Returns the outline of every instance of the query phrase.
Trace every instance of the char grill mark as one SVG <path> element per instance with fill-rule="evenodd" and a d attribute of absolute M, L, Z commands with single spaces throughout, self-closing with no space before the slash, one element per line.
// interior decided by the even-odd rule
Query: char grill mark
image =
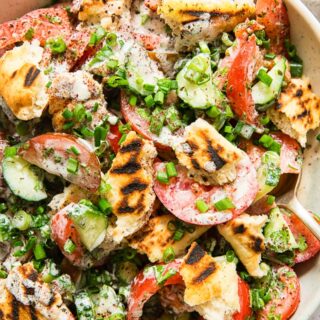
<path fill-rule="evenodd" d="M 11 305 L 12 309 L 12 320 L 19 320 L 20 316 L 20 306 L 19 306 L 20 304 L 18 300 L 13 296 L 12 297 Z"/>
<path fill-rule="evenodd" d="M 203 282 L 206 279 L 212 274 L 213 274 L 216 269 L 216 266 L 214 262 L 211 262 L 207 268 L 203 271 L 196 277 L 193 279 L 193 283 L 196 284 Z"/>
<path fill-rule="evenodd" d="M 38 275 L 37 271 L 33 271 L 29 274 L 24 275 L 31 281 L 33 282 L 37 281 L 38 277 Z"/>
<path fill-rule="evenodd" d="M 196 170 L 200 170 L 200 166 L 197 160 L 195 159 L 191 159 L 192 164 L 193 166 Z"/>
<path fill-rule="evenodd" d="M 241 225 L 236 226 L 235 225 L 233 230 L 235 234 L 240 234 L 245 232 L 246 230 L 245 226 L 243 224 L 239 224 Z"/>
<path fill-rule="evenodd" d="M 138 163 L 133 159 L 127 163 L 120 167 L 113 168 L 111 172 L 117 174 L 133 174 L 140 170 L 141 169 L 141 165 Z"/>
<path fill-rule="evenodd" d="M 204 250 L 197 244 L 196 244 L 192 251 L 189 254 L 185 262 L 186 264 L 191 265 L 192 265 L 200 261 L 205 255 L 206 254 Z"/>
<path fill-rule="evenodd" d="M 254 237 L 253 235 L 252 240 L 253 240 L 252 247 L 253 251 L 254 251 L 258 253 L 262 252 L 264 251 L 263 240 L 261 238 L 257 237 Z"/>
<path fill-rule="evenodd" d="M 142 191 L 146 189 L 148 184 L 142 183 L 137 179 L 135 179 L 135 181 L 122 188 L 121 191 L 124 195 L 128 195 L 136 191 Z"/>
<path fill-rule="evenodd" d="M 31 320 L 38 320 L 38 316 L 36 315 L 36 311 L 34 307 L 32 306 L 29 307 L 30 309 Z"/>
<path fill-rule="evenodd" d="M 142 145 L 141 141 L 137 139 L 138 140 L 134 140 L 128 144 L 120 148 L 119 152 L 121 153 L 138 152 L 139 152 L 142 146 Z"/>
<path fill-rule="evenodd" d="M 214 149 L 212 146 L 210 141 L 207 142 L 208 148 L 208 154 L 209 154 L 211 159 L 215 164 L 217 170 L 221 169 L 225 164 L 225 162 L 218 154 Z"/>
<path fill-rule="evenodd" d="M 24 82 L 24 86 L 27 87 L 31 86 L 39 74 L 40 74 L 40 70 L 35 67 L 36 66 L 31 66 L 28 71 L 26 75 L 25 81 Z"/>

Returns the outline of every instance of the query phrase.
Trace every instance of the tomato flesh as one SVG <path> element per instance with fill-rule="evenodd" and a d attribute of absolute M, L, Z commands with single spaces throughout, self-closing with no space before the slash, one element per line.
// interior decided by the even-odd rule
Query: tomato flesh
<path fill-rule="evenodd" d="M 279 293 L 278 291 L 266 305 L 263 310 L 259 311 L 257 315 L 257 320 L 268 320 L 273 313 L 276 317 L 280 315 L 280 320 L 286 320 L 290 318 L 294 313 L 299 305 L 300 299 L 300 285 L 299 280 L 297 276 L 291 267 L 284 266 L 276 269 L 275 270 L 280 283 L 278 287 Z"/>
<path fill-rule="evenodd" d="M 256 175 L 256 171 L 249 157 L 245 156 L 237 165 L 237 176 L 234 182 L 221 186 L 204 186 L 197 183 L 192 179 L 187 176 L 187 171 L 181 166 L 177 166 L 178 176 L 169 180 L 169 184 L 164 184 L 155 179 L 154 190 L 159 199 L 166 208 L 173 214 L 180 219 L 188 223 L 200 225 L 213 225 L 223 223 L 244 212 L 252 203 L 258 191 L 258 184 Z M 224 211 L 218 211 L 210 204 L 218 197 L 220 198 L 216 202 L 228 196 L 236 208 Z M 208 211 L 204 213 L 200 213 L 195 204 L 197 199 L 201 199 L 211 206 Z M 157 162 L 154 165 L 155 172 L 161 171 L 165 171 L 165 164 Z"/>
<path fill-rule="evenodd" d="M 289 35 L 290 25 L 289 20 L 288 13 L 283 0 L 258 0 L 256 4 L 256 10 L 257 22 L 265 26 L 265 30 L 267 35 L 271 41 L 271 51 L 276 53 L 281 54 L 285 53 L 285 49 L 284 40 L 289 39 L 290 33 Z"/>
<path fill-rule="evenodd" d="M 245 320 L 250 317 L 251 313 L 252 313 L 250 305 L 250 289 L 248 284 L 243 280 L 239 277 L 238 282 L 238 291 L 240 303 L 240 311 L 234 314 L 233 316 L 233 320 Z"/>
<path fill-rule="evenodd" d="M 135 278 L 131 286 L 130 295 L 128 301 L 128 307 L 127 320 L 138 320 L 142 316 L 144 304 L 155 294 L 164 286 L 178 284 L 184 284 L 181 275 L 179 274 L 179 270 L 182 260 L 176 260 L 169 263 L 165 266 L 164 273 L 171 269 L 177 272 L 167 280 L 166 280 L 164 284 L 160 286 L 157 282 L 155 275 L 152 273 L 148 273 L 140 272 Z"/>
<path fill-rule="evenodd" d="M 301 236 L 303 236 L 305 240 L 308 247 L 303 251 L 296 250 L 295 253 L 295 263 L 300 263 L 308 260 L 316 255 L 320 250 L 320 242 L 312 233 L 295 214 L 291 213 L 290 216 L 284 215 L 284 217 L 286 220 L 295 238 L 297 239 Z"/>
<path fill-rule="evenodd" d="M 69 134 L 57 133 L 48 133 L 31 138 L 26 144 L 26 147 L 19 150 L 24 159 L 52 174 L 61 176 L 65 179 L 83 188 L 93 192 L 97 191 L 100 185 L 101 177 L 100 164 L 99 160 L 93 151 L 92 151 L 80 140 Z M 68 164 L 71 158 L 78 163 L 76 172 L 68 171 Z M 79 153 L 78 155 L 74 154 L 71 148 L 75 148 Z"/>
<path fill-rule="evenodd" d="M 52 218 L 51 223 L 52 237 L 55 242 L 58 246 L 64 255 L 72 264 L 79 265 L 83 256 L 84 256 L 84 252 L 81 243 L 80 238 L 71 219 L 67 215 L 67 207 L 55 214 Z M 76 245 L 75 250 L 71 253 L 67 253 L 64 249 L 65 242 L 69 239 Z"/>

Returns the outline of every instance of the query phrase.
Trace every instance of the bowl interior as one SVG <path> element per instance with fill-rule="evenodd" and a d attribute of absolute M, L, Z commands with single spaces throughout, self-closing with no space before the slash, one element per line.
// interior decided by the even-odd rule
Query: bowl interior
<path fill-rule="evenodd" d="M 297 46 L 299 55 L 303 58 L 305 66 L 305 73 L 311 80 L 315 92 L 320 95 L 320 26 L 318 22 L 299 0 L 285 0 L 288 9 L 291 23 L 291 32 L 293 43 Z M 298 273 L 301 280 L 301 303 L 297 311 L 292 320 L 305 320 L 310 318 L 320 303 L 320 256 L 306 263 L 296 267 Z M 0 23 L 18 17 L 31 10 L 37 8 L 50 4 L 51 0 L 6 0 L 1 4 L 0 17 Z M 320 172 L 319 179 L 315 179 L 310 171 L 302 177 L 309 183 L 303 183 L 310 186 L 309 190 L 302 190 L 298 195 L 299 199 L 303 204 L 303 199 L 311 192 L 317 192 L 318 197 L 320 197 Z M 319 208 L 317 211 L 320 212 L 320 208 L 317 202 L 316 204 Z"/>

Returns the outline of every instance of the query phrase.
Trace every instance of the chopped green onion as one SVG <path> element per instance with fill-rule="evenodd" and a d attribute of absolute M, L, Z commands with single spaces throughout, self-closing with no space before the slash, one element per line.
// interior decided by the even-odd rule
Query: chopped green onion
<path fill-rule="evenodd" d="M 166 263 L 168 263 L 174 260 L 175 258 L 175 253 L 173 248 L 171 247 L 167 247 L 169 248 L 166 248 L 163 254 L 163 261 Z"/>
<path fill-rule="evenodd" d="M 267 200 L 268 201 L 266 201 L 268 205 L 272 205 L 273 204 L 275 200 L 275 196 L 271 195 L 268 195 Z"/>
<path fill-rule="evenodd" d="M 206 54 L 210 54 L 210 50 L 207 43 L 204 41 L 200 41 L 199 44 L 200 50 L 201 52 Z"/>
<path fill-rule="evenodd" d="M 65 109 L 62 114 L 62 116 L 66 119 L 71 119 L 73 116 L 73 112 L 71 110 L 67 109 Z"/>
<path fill-rule="evenodd" d="M 31 226 L 32 220 L 31 216 L 26 212 L 23 210 L 19 210 L 14 216 L 12 220 L 12 223 L 14 227 L 22 231 L 26 230 Z"/>
<path fill-rule="evenodd" d="M 74 122 L 70 121 L 72 122 L 68 122 L 64 124 L 63 124 L 62 128 L 64 129 L 62 130 L 67 130 L 71 129 L 74 125 Z"/>
<path fill-rule="evenodd" d="M 8 207 L 7 207 L 6 203 L 2 202 L 4 203 L 0 203 L 0 213 L 2 213 L 6 211 L 7 211 Z"/>
<path fill-rule="evenodd" d="M 97 112 L 97 111 L 99 107 L 99 103 L 97 101 L 94 105 L 93 110 L 91 111 L 96 112 Z"/>
<path fill-rule="evenodd" d="M 262 118 L 261 116 L 260 123 L 265 126 L 266 125 L 270 122 L 270 118 L 267 116 L 263 116 Z"/>
<path fill-rule="evenodd" d="M 53 54 L 60 54 L 65 52 L 67 48 L 65 41 L 60 37 L 55 39 L 50 39 L 47 41 L 47 45 L 50 49 Z"/>
<path fill-rule="evenodd" d="M 43 206 L 39 206 L 38 208 L 37 206 L 36 213 L 37 214 L 43 214 L 45 212 L 45 208 Z"/>
<path fill-rule="evenodd" d="M 247 139 L 247 140 L 251 138 L 255 130 L 256 129 L 252 126 L 245 124 L 244 124 L 240 132 L 240 134 L 243 138 Z"/>
<path fill-rule="evenodd" d="M 106 37 L 106 41 L 108 45 L 112 47 L 116 45 L 117 43 L 117 35 L 113 33 L 108 33 Z"/>
<path fill-rule="evenodd" d="M 228 33 L 224 32 L 222 35 L 221 39 L 222 43 L 228 47 L 232 46 L 233 44 L 233 43 L 230 39 Z"/>
<path fill-rule="evenodd" d="M 202 213 L 204 213 L 208 211 L 209 209 L 209 207 L 206 202 L 202 199 L 198 199 L 195 201 L 195 205 L 198 210 Z"/>
<path fill-rule="evenodd" d="M 69 150 L 75 154 L 76 155 L 80 155 L 80 151 L 74 146 L 71 146 Z"/>
<path fill-rule="evenodd" d="M 265 59 L 271 60 L 275 59 L 276 55 L 277 54 L 271 53 L 267 53 L 266 55 L 265 53 L 265 57 L 264 55 Z"/>
<path fill-rule="evenodd" d="M 34 33 L 34 28 L 30 27 L 32 28 L 29 28 L 25 34 L 25 38 L 30 41 L 31 40 L 33 39 Z"/>
<path fill-rule="evenodd" d="M 129 100 L 129 104 L 132 106 L 136 106 L 137 102 L 137 97 L 133 95 L 131 96 L 130 96 Z"/>
<path fill-rule="evenodd" d="M 211 108 L 207 110 L 206 113 L 210 118 L 215 118 L 221 114 L 221 112 L 217 106 L 211 106 L 213 107 L 209 107 Z"/>
<path fill-rule="evenodd" d="M 151 115 L 149 130 L 153 133 L 157 135 L 159 135 L 160 134 L 164 124 L 165 118 L 165 111 L 159 107 L 157 107 L 152 113 L 152 117 Z"/>
<path fill-rule="evenodd" d="M 109 60 L 106 64 L 107 68 L 112 70 L 116 69 L 119 65 L 119 64 L 117 60 Z"/>
<path fill-rule="evenodd" d="M 86 111 L 85 113 L 85 117 L 88 122 L 91 122 L 93 119 L 92 113 L 90 111 Z"/>
<path fill-rule="evenodd" d="M 131 127 L 129 123 L 125 124 L 123 124 L 118 126 L 119 132 L 123 134 L 128 133 L 131 129 Z"/>
<path fill-rule="evenodd" d="M 97 44 L 99 42 L 105 37 L 107 33 L 103 27 L 99 26 L 96 30 L 91 36 L 89 42 L 89 46 L 93 46 Z"/>
<path fill-rule="evenodd" d="M 233 131 L 233 127 L 230 125 L 228 125 L 224 127 L 224 132 L 227 133 L 232 133 Z"/>
<path fill-rule="evenodd" d="M 94 132 L 87 127 L 82 127 L 81 130 L 81 134 L 86 138 L 90 138 L 94 136 Z"/>
<path fill-rule="evenodd" d="M 108 130 L 106 128 L 99 126 L 95 128 L 94 133 L 95 146 L 97 147 L 101 145 L 101 141 L 104 141 L 106 138 Z"/>
<path fill-rule="evenodd" d="M 167 174 L 167 172 L 162 171 L 158 171 L 156 177 L 159 182 L 164 184 L 168 184 L 169 182 L 169 178 Z"/>
<path fill-rule="evenodd" d="M 7 274 L 8 275 L 6 271 L 2 270 L 0 270 L 0 278 L 3 279 L 7 278 Z"/>
<path fill-rule="evenodd" d="M 290 65 L 290 72 L 292 76 L 292 77 L 297 78 L 302 77 L 303 71 L 303 64 L 301 63 L 291 62 Z"/>
<path fill-rule="evenodd" d="M 126 140 L 127 134 L 122 134 L 122 135 L 118 143 L 120 145 Z"/>
<path fill-rule="evenodd" d="M 227 197 L 223 199 L 218 201 L 215 204 L 214 202 L 214 206 L 217 210 L 222 211 L 235 208 L 235 207 L 231 200 Z"/>
<path fill-rule="evenodd" d="M 144 100 L 147 107 L 149 107 L 149 108 L 154 106 L 155 102 L 152 95 L 147 95 L 149 96 L 146 96 Z"/>
<path fill-rule="evenodd" d="M 154 101 L 157 105 L 158 104 L 162 105 L 164 102 L 164 93 L 162 91 L 158 91 L 155 95 L 154 97 Z"/>
<path fill-rule="evenodd" d="M 143 87 L 146 91 L 153 92 L 154 92 L 155 86 L 156 85 L 150 84 L 144 84 Z"/>
<path fill-rule="evenodd" d="M 233 250 L 228 250 L 226 253 L 226 260 L 229 262 L 233 262 L 235 258 L 235 254 Z"/>
<path fill-rule="evenodd" d="M 169 178 L 174 177 L 176 177 L 178 174 L 174 163 L 172 162 L 168 162 L 166 165 L 166 169 L 167 175 Z"/>
<path fill-rule="evenodd" d="M 52 84 L 52 81 L 48 81 L 46 84 L 46 88 L 50 88 Z"/>
<path fill-rule="evenodd" d="M 148 14 L 145 14 L 141 15 L 141 25 L 145 25 L 146 23 L 149 19 L 150 18 Z"/>
<path fill-rule="evenodd" d="M 265 134 L 259 139 L 259 143 L 263 145 L 264 147 L 268 149 L 272 144 L 274 141 L 274 139 L 270 136 Z"/>
<path fill-rule="evenodd" d="M 174 234 L 173 236 L 173 240 L 175 241 L 179 241 L 184 237 L 185 231 L 181 229 L 177 229 Z"/>
<path fill-rule="evenodd" d="M 316 137 L 317 140 L 320 141 L 320 135 L 319 133 Z"/>
<path fill-rule="evenodd" d="M 101 211 L 106 214 L 110 213 L 110 212 L 112 208 L 111 204 L 110 203 L 107 199 L 101 198 L 100 198 L 98 202 L 98 205 Z"/>
<path fill-rule="evenodd" d="M 7 159 L 7 157 L 12 157 L 16 155 L 17 153 L 17 147 L 13 146 L 9 147 L 6 147 L 4 151 L 4 155 Z"/>
<path fill-rule="evenodd" d="M 22 121 L 18 123 L 16 127 L 16 130 L 19 136 L 23 136 L 27 134 L 29 131 L 29 126 L 27 122 Z"/>
<path fill-rule="evenodd" d="M 73 174 L 77 173 L 79 165 L 79 164 L 78 160 L 77 160 L 73 158 L 69 158 L 67 161 L 67 170 L 68 172 Z"/>
<path fill-rule="evenodd" d="M 76 246 L 71 239 L 69 239 L 65 242 L 64 247 L 65 248 L 63 248 L 66 253 L 71 254 L 75 251 L 76 247 Z"/>
<path fill-rule="evenodd" d="M 81 122 L 85 117 L 85 110 L 86 112 L 84 105 L 79 103 L 75 106 L 73 113 L 74 113 L 75 120 L 79 122 Z"/>
<path fill-rule="evenodd" d="M 260 68 L 257 75 L 257 78 L 266 85 L 269 86 L 270 86 L 273 80 L 271 76 L 269 76 L 265 68 Z"/>
<path fill-rule="evenodd" d="M 167 110 L 166 108 L 165 117 L 165 118 L 167 125 L 171 132 L 173 132 L 177 130 L 182 127 L 182 122 L 179 116 L 179 113 L 175 106 L 170 106 Z"/>
<path fill-rule="evenodd" d="M 46 258 L 46 253 L 44 249 L 41 244 L 38 243 L 34 248 L 33 252 L 36 260 L 42 260 Z"/>

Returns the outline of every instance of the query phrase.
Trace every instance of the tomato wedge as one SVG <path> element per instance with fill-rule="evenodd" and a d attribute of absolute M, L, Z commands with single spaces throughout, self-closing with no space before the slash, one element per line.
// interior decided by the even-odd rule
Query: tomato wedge
<path fill-rule="evenodd" d="M 159 285 L 155 274 L 153 270 L 147 271 L 145 270 L 139 273 L 135 278 L 131 286 L 130 295 L 128 301 L 128 307 L 127 320 L 138 320 L 142 316 L 144 304 L 155 294 L 164 286 L 176 284 L 183 284 L 183 280 L 180 274 L 179 275 L 179 270 L 182 260 L 176 260 L 163 266 L 164 267 L 162 275 L 166 275 L 171 269 L 175 274 L 169 277 L 163 284 Z"/>
<path fill-rule="evenodd" d="M 178 176 L 171 179 L 169 184 L 165 184 L 161 183 L 155 179 L 154 190 L 159 199 L 166 208 L 173 214 L 180 219 L 188 223 L 200 225 L 213 225 L 223 223 L 244 212 L 252 203 L 258 191 L 258 184 L 256 175 L 256 171 L 252 163 L 248 157 L 244 156 L 239 162 L 237 166 L 237 176 L 234 182 L 221 186 L 204 186 L 197 183 L 192 179 L 187 176 L 187 171 L 181 166 L 177 166 Z M 227 197 L 231 200 L 235 208 L 224 211 L 216 211 L 214 207 L 210 206 L 209 210 L 202 214 L 196 207 L 195 203 L 197 199 L 203 199 L 208 205 Z M 154 165 L 155 172 L 161 171 L 165 171 L 165 163 L 156 162 Z"/>
<path fill-rule="evenodd" d="M 120 133 L 118 125 L 110 125 L 110 129 L 107 135 L 107 139 L 109 142 L 112 149 L 116 154 L 120 148 L 119 142 L 122 136 L 122 134 Z"/>
<path fill-rule="evenodd" d="M 245 320 L 249 318 L 252 312 L 251 310 L 250 303 L 250 289 L 248 284 L 243 280 L 239 277 L 238 280 L 238 290 L 240 302 L 240 311 L 234 314 L 233 316 L 233 320 Z"/>
<path fill-rule="evenodd" d="M 257 318 L 259 320 L 269 320 L 271 315 L 280 316 L 280 320 L 286 320 L 290 318 L 294 313 L 299 305 L 300 299 L 300 285 L 299 280 L 293 269 L 284 265 L 283 267 L 275 268 L 274 270 L 276 274 L 278 280 L 278 284 L 272 295 L 271 301 L 267 303 L 263 310 L 258 311 Z"/>
<path fill-rule="evenodd" d="M 253 79 L 253 75 L 255 63 L 254 57 L 258 54 L 259 49 L 256 43 L 256 37 L 253 35 L 248 38 L 247 42 L 241 45 L 241 49 L 233 61 L 230 68 L 227 79 L 227 86 L 226 90 L 227 96 L 230 101 L 233 110 L 238 117 L 245 120 L 248 123 L 254 125 L 258 125 L 257 120 L 258 116 L 251 93 L 250 84 Z"/>
<path fill-rule="evenodd" d="M 57 6 L 49 8 L 34 10 L 27 14 L 16 20 L 6 22 L 0 25 L 0 49 L 3 49 L 16 43 L 21 41 L 26 40 L 26 34 L 29 29 L 33 30 L 33 34 L 32 39 L 36 39 L 40 41 L 41 45 L 45 45 L 47 39 L 51 37 L 62 36 L 69 36 L 72 30 L 72 26 L 69 20 L 67 12 L 62 5 L 57 5 Z"/>
<path fill-rule="evenodd" d="M 307 246 L 306 250 L 302 251 L 296 250 L 295 253 L 295 263 L 300 263 L 308 260 L 316 255 L 320 250 L 320 242 L 295 214 L 291 213 L 290 215 L 284 215 L 284 216 L 295 238 L 298 239 L 302 236 L 305 239 Z"/>
<path fill-rule="evenodd" d="M 121 92 L 120 102 L 121 106 L 121 112 L 127 123 L 129 123 L 134 130 L 145 138 L 153 141 L 158 149 L 165 151 L 171 151 L 170 140 L 175 139 L 175 135 L 170 132 L 167 133 L 165 138 L 161 138 L 161 137 L 156 135 L 149 131 L 149 127 L 150 125 L 148 120 L 142 118 L 136 111 L 135 106 L 131 106 L 128 102 L 127 95 L 123 92 Z"/>
<path fill-rule="evenodd" d="M 87 144 L 81 140 L 76 138 L 72 135 L 60 133 L 47 133 L 30 139 L 19 152 L 25 160 L 39 167 L 52 174 L 60 176 L 69 181 L 87 190 L 94 192 L 97 190 L 100 185 L 101 178 L 100 163 L 98 158 L 93 151 L 90 150 Z"/>
<path fill-rule="evenodd" d="M 271 41 L 271 51 L 278 54 L 285 53 L 285 49 L 284 40 L 289 38 L 290 34 L 289 35 L 290 25 L 289 20 L 288 13 L 283 0 L 257 0 L 256 6 L 256 10 L 257 22 L 265 26 L 265 30 L 267 35 Z"/>
<path fill-rule="evenodd" d="M 52 237 L 64 255 L 72 264 L 76 265 L 80 265 L 84 255 L 84 251 L 81 242 L 80 238 L 71 219 L 67 215 L 67 207 L 57 213 L 52 217 L 51 224 Z M 65 242 L 69 239 L 75 244 L 75 250 L 71 253 L 67 253 L 64 249 Z"/>
<path fill-rule="evenodd" d="M 301 156 L 302 152 L 301 148 L 299 144 L 296 140 L 281 132 L 275 132 L 270 134 L 274 140 L 281 144 L 280 161 L 280 167 L 282 173 L 288 173 L 299 174 L 301 170 L 302 161 L 301 160 Z"/>

